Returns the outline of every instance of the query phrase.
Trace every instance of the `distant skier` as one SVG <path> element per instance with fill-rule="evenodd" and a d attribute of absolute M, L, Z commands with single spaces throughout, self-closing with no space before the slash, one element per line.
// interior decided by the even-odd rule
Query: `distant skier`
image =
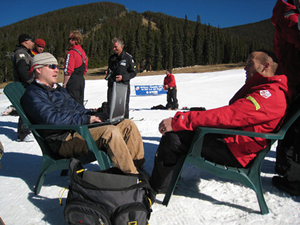
<path fill-rule="evenodd" d="M 166 72 L 166 76 L 164 79 L 164 90 L 168 91 L 167 92 L 167 103 L 166 108 L 170 110 L 177 110 L 178 108 L 177 92 L 177 88 L 176 84 L 175 77 L 171 72 L 172 71 L 168 70 Z"/>

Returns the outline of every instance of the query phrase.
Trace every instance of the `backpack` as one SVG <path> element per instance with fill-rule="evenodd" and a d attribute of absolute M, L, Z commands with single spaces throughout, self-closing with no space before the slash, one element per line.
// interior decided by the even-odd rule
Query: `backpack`
<path fill-rule="evenodd" d="M 104 171 L 88 171 L 83 168 L 80 161 L 76 159 L 71 159 L 70 166 L 70 179 L 69 190 L 64 211 L 65 220 L 70 224 L 109 225 L 147 225 L 150 217 L 152 202 L 155 198 L 155 194 L 148 182 L 144 174 L 140 174 L 136 175 L 132 174 L 126 174 L 118 168 L 114 167 Z"/>

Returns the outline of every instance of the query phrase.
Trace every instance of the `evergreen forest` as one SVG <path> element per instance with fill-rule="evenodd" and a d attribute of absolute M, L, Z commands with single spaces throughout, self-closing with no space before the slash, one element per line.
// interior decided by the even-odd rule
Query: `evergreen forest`
<path fill-rule="evenodd" d="M 272 44 L 274 29 L 269 19 L 257 23 L 229 28 L 218 28 L 210 25 L 201 23 L 201 14 L 192 20 L 186 15 L 184 19 L 169 16 L 162 13 L 154 13 L 149 11 L 140 13 L 126 9 L 124 5 L 107 2 L 99 2 L 79 6 L 75 6 L 62 9 L 29 18 L 0 28 L 0 82 L 13 81 L 12 60 L 13 51 L 18 42 L 18 36 L 25 32 L 35 39 L 40 38 L 46 41 L 45 51 L 52 53 L 59 61 L 60 66 L 63 67 L 65 55 L 68 47 L 68 38 L 71 31 L 78 30 L 83 34 L 83 47 L 89 58 L 89 68 L 99 68 L 107 65 L 108 58 L 112 53 L 111 39 L 115 37 L 123 38 L 125 45 L 124 50 L 134 56 L 139 72 L 146 70 L 151 71 L 199 65 L 208 65 L 244 62 L 251 51 L 258 49 L 272 50 Z"/>

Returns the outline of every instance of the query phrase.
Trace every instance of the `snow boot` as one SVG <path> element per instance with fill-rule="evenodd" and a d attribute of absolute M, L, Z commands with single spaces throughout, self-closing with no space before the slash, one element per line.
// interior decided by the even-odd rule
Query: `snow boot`
<path fill-rule="evenodd" d="M 284 177 L 282 177 L 276 176 L 272 178 L 272 182 L 274 186 L 290 194 L 290 195 L 299 196 L 300 194 L 300 164 L 293 161 L 292 160 L 290 166 Z"/>
<path fill-rule="evenodd" d="M 275 172 L 278 174 L 283 176 L 283 175 L 287 173 L 288 169 L 290 166 L 292 160 L 293 150 L 293 146 L 286 146 L 278 145 L 277 149 L 276 150 L 276 159 Z"/>

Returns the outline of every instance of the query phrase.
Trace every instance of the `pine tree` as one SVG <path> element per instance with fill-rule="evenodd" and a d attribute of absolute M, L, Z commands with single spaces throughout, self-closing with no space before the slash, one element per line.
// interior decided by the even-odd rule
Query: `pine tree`
<path fill-rule="evenodd" d="M 203 32 L 200 20 L 200 16 L 198 14 L 197 18 L 197 22 L 195 30 L 194 41 L 193 47 L 194 53 L 195 62 L 193 62 L 197 65 L 199 65 L 203 64 Z"/>

